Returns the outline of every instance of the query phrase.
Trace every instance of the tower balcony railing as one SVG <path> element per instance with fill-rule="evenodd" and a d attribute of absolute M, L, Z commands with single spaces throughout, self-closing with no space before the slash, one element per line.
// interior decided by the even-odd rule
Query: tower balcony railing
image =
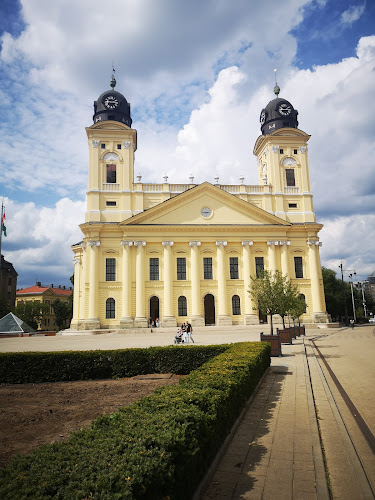
<path fill-rule="evenodd" d="M 103 183 L 103 191 L 118 192 L 120 189 L 120 184 L 116 183 Z"/>
<path fill-rule="evenodd" d="M 299 192 L 299 187 L 295 186 L 284 186 L 284 193 L 287 194 L 298 194 Z"/>
<path fill-rule="evenodd" d="M 148 183 L 141 183 L 139 182 L 134 184 L 134 190 L 146 193 L 154 193 L 158 192 L 160 193 L 164 192 L 177 194 L 183 192 L 196 186 L 196 184 L 190 184 Z M 246 184 L 231 185 L 213 184 L 217 187 L 231 194 L 237 195 L 246 194 L 258 194 L 271 193 L 271 185 L 244 185 Z"/>

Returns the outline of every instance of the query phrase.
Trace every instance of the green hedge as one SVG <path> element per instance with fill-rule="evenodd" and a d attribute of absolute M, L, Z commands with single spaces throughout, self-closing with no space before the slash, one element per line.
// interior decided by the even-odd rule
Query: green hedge
<path fill-rule="evenodd" d="M 32 383 L 98 379 L 130 377 L 141 374 L 156 373 L 163 373 L 186 374 L 200 366 L 211 358 L 228 349 L 229 345 L 220 345 L 216 346 L 192 346 L 188 349 L 184 346 L 153 347 L 115 350 L 79 351 L 53 352 L 34 352 L 0 353 L 0 383 Z"/>
<path fill-rule="evenodd" d="M 109 499 L 142 499 L 155 500 L 168 498 L 181 500 L 190 499 L 232 425 L 270 363 L 270 345 L 266 343 L 240 343 L 225 347 L 225 351 L 190 373 L 179 385 L 160 388 L 151 395 L 110 415 L 100 417 L 87 429 L 76 432 L 67 442 L 42 446 L 29 455 L 15 458 L 7 468 L 0 471 L 0 499 L 65 499 Z M 185 348 L 193 354 L 195 348 Z"/>

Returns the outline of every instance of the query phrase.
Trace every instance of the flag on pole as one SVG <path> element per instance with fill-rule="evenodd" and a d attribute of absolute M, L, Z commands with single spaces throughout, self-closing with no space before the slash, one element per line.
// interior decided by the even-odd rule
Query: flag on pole
<path fill-rule="evenodd" d="M 5 210 L 4 211 L 1 223 L 1 229 L 4 234 L 5 237 L 7 237 L 7 234 L 5 222 L 6 221 Z"/>

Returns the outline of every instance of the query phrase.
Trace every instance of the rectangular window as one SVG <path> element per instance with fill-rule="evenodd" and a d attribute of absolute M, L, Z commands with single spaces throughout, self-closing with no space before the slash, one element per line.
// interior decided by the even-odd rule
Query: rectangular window
<path fill-rule="evenodd" d="M 116 206 L 116 201 L 106 201 L 106 206 Z"/>
<path fill-rule="evenodd" d="M 150 258 L 150 280 L 159 280 L 159 258 Z"/>
<path fill-rule="evenodd" d="M 240 301 L 240 297 L 238 295 L 234 295 L 232 298 L 232 314 L 235 315 L 241 315 Z"/>
<path fill-rule="evenodd" d="M 294 154 L 296 155 L 298 153 L 297 149 L 294 149 Z"/>
<path fill-rule="evenodd" d="M 255 257 L 256 276 L 258 279 L 260 276 L 260 272 L 264 270 L 264 258 L 262 257 Z"/>
<path fill-rule="evenodd" d="M 186 280 L 186 258 L 177 258 L 177 280 Z"/>
<path fill-rule="evenodd" d="M 101 149 L 105 149 L 105 147 L 106 147 L 104 143 L 101 144 Z"/>
<path fill-rule="evenodd" d="M 284 153 L 283 149 L 280 149 L 280 154 L 283 154 Z"/>
<path fill-rule="evenodd" d="M 238 264 L 238 257 L 230 257 L 230 279 L 239 279 Z"/>
<path fill-rule="evenodd" d="M 297 203 L 289 203 L 289 208 L 297 208 Z"/>
<path fill-rule="evenodd" d="M 121 144 L 117 144 L 117 149 L 120 150 L 121 150 Z"/>
<path fill-rule="evenodd" d="M 302 257 L 294 257 L 295 271 L 295 277 L 298 278 L 303 278 L 303 266 Z"/>
<path fill-rule="evenodd" d="M 115 258 L 107 258 L 106 261 L 106 281 L 115 281 L 116 260 Z"/>
<path fill-rule="evenodd" d="M 114 164 L 107 164 L 106 167 L 106 182 L 109 183 L 116 183 L 116 165 Z"/>
<path fill-rule="evenodd" d="M 289 186 L 295 186 L 295 176 L 294 169 L 286 169 L 286 185 Z"/>
<path fill-rule="evenodd" d="M 204 257 L 203 259 L 204 275 L 204 279 L 213 279 L 212 268 L 212 258 L 210 257 Z"/>

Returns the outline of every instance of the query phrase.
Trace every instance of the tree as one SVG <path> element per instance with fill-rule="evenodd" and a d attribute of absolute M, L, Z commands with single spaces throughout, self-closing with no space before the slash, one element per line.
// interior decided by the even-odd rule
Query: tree
<path fill-rule="evenodd" d="M 44 316 L 49 310 L 49 306 L 38 301 L 23 301 L 18 304 L 14 309 L 13 313 L 31 327 L 36 330 L 38 329 L 38 325 L 43 321 Z"/>
<path fill-rule="evenodd" d="M 299 296 L 295 296 L 289 312 L 289 313 L 292 318 L 294 323 L 297 318 L 298 320 L 299 326 L 300 324 L 300 318 L 305 311 L 306 311 L 306 307 L 307 305 L 304 297 L 299 294 L 297 295 Z"/>
<path fill-rule="evenodd" d="M 59 329 L 66 327 L 66 322 L 72 318 L 72 302 L 67 301 L 67 302 L 62 301 L 58 298 L 51 303 L 54 310 L 56 316 L 55 321 Z"/>
<path fill-rule="evenodd" d="M 260 272 L 258 277 L 251 277 L 251 283 L 249 292 L 252 298 L 257 305 L 255 309 L 259 309 L 262 314 L 270 315 L 270 327 L 271 333 L 273 336 L 273 316 L 276 314 L 284 313 L 285 290 L 288 277 L 282 275 L 281 271 L 275 271 L 274 273 L 264 270 Z"/>

